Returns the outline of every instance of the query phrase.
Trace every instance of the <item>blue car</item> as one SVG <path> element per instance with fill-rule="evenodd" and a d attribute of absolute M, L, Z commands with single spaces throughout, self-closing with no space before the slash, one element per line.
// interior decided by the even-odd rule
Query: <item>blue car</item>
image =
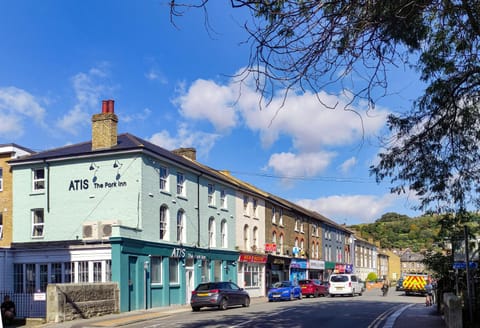
<path fill-rule="evenodd" d="M 274 284 L 272 288 L 268 291 L 268 298 L 269 302 L 283 300 L 292 300 L 296 298 L 300 300 L 302 296 L 301 286 L 297 285 L 290 281 L 281 281 L 283 282 L 278 282 Z"/>

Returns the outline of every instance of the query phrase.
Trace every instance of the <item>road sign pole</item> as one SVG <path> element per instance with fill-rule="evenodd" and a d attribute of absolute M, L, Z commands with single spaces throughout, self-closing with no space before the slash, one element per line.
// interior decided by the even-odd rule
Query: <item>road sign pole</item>
<path fill-rule="evenodd" d="M 465 250 L 466 275 L 467 291 L 468 306 L 469 316 L 469 322 L 473 324 L 473 308 L 471 291 L 470 270 L 469 248 L 469 243 L 468 228 L 465 224 L 464 228 Z"/>

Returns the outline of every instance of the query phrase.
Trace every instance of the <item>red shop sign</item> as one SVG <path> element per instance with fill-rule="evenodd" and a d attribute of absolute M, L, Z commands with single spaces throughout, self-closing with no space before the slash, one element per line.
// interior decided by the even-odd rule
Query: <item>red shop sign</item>
<path fill-rule="evenodd" d="M 240 254 L 239 258 L 239 262 L 249 262 L 262 263 L 266 263 L 267 261 L 267 256 L 263 255 L 242 254 Z"/>

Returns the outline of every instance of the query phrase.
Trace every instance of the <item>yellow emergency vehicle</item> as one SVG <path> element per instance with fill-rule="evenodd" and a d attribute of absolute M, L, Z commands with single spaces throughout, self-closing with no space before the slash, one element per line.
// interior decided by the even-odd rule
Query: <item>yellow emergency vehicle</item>
<path fill-rule="evenodd" d="M 414 294 L 418 294 L 425 295 L 426 291 L 425 287 L 427 283 L 428 279 L 428 275 L 426 274 L 407 274 L 404 276 L 403 285 L 403 291 L 404 289 L 406 295 Z"/>

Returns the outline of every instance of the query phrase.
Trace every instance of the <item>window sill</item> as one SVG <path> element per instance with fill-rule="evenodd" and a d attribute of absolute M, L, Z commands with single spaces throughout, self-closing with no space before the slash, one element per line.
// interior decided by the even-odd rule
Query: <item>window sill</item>
<path fill-rule="evenodd" d="M 31 190 L 30 195 L 40 195 L 45 194 L 45 190 L 37 190 L 36 191 L 32 191 Z"/>
<path fill-rule="evenodd" d="M 177 199 L 180 199 L 186 201 L 188 200 L 187 196 L 182 194 L 177 194 Z"/>
<path fill-rule="evenodd" d="M 166 190 L 160 190 L 160 193 L 167 196 L 172 196 L 171 192 L 170 192 Z"/>

